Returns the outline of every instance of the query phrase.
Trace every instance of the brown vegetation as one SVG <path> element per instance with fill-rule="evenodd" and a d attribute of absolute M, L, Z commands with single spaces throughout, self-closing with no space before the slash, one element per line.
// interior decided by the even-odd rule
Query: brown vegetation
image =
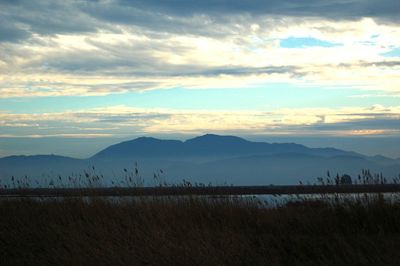
<path fill-rule="evenodd" d="M 193 197 L 169 197 L 129 200 L 102 200 L 97 198 L 28 200 L 28 199 L 0 200 L 0 265 L 219 265 L 400 265 L 400 203 L 392 197 L 390 202 L 380 197 L 365 198 L 361 196 L 358 200 L 310 200 L 292 201 L 284 205 L 269 207 L 255 199 L 229 197 L 216 199 Z"/>

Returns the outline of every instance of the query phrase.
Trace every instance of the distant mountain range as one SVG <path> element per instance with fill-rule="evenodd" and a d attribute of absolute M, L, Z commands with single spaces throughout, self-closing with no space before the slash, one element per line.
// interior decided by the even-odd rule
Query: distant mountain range
<path fill-rule="evenodd" d="M 277 143 L 253 142 L 234 136 L 223 136 L 208 134 L 184 141 L 170 140 L 164 140 L 147 137 L 143 137 L 109 146 L 88 159 L 77 159 L 54 155 L 18 156 L 12 156 L 0 158 L 0 178 L 8 183 L 11 176 L 20 178 L 26 175 L 43 185 L 54 177 L 65 178 L 78 175 L 90 171 L 94 174 L 102 174 L 105 178 L 108 185 L 114 180 L 127 175 L 128 171 L 135 171 L 136 163 L 140 175 L 144 178 L 147 185 L 152 185 L 154 181 L 152 178 L 155 174 L 165 181 L 173 184 L 184 180 L 201 183 L 246 185 L 265 184 L 294 184 L 300 182 L 314 181 L 317 177 L 324 176 L 328 170 L 332 173 L 349 174 L 354 177 L 364 169 L 369 169 L 373 172 L 381 172 L 389 178 L 400 175 L 400 160 L 387 158 L 379 155 L 370 157 L 358 153 L 331 148 L 309 148 L 305 146 L 293 143 Z"/>
<path fill-rule="evenodd" d="M 287 153 L 294 153 L 323 156 L 330 156 L 351 155 L 358 156 L 359 154 L 352 152 L 348 152 L 331 148 L 310 148 L 294 143 L 277 143 L 253 142 L 234 136 L 223 136 L 208 134 L 184 141 L 170 140 L 163 140 L 147 137 L 143 137 L 113 145 L 101 151 L 92 157 L 93 159 L 106 158 L 146 157 L 166 157 L 170 158 L 189 157 L 208 157 L 225 156 L 230 157 L 234 156 L 257 155 L 267 155 Z"/>

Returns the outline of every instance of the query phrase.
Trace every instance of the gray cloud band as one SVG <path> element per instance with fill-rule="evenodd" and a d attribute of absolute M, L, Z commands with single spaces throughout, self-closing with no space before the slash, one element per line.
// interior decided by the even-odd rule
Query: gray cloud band
<path fill-rule="evenodd" d="M 337 20 L 353 20 L 365 17 L 371 17 L 385 23 L 398 23 L 400 19 L 400 0 L 344 0 L 340 1 L 332 0 L 274 0 L 270 1 L 256 0 L 252 1 L 232 0 L 211 0 L 197 1 L 175 0 L 143 0 L 79 1 L 54 1 L 46 0 L 30 1 L 26 0 L 12 1 L 1 0 L 0 5 L 0 42 L 16 42 L 26 40 L 34 34 L 47 35 L 69 33 L 96 32 L 100 29 L 114 31 L 118 30 L 111 24 L 123 24 L 163 32 L 170 32 L 186 34 L 211 35 L 216 35 L 227 30 L 225 27 L 237 22 L 240 16 L 257 17 L 261 16 L 320 17 Z M 197 15 L 198 19 L 186 19 Z"/>

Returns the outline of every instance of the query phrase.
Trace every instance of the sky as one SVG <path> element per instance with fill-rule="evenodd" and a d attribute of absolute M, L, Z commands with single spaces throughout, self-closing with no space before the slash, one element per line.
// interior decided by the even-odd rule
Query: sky
<path fill-rule="evenodd" d="M 110 144 L 139 136 L 182 139 L 207 133 L 238 135 L 252 140 L 297 142 L 316 147 L 334 146 L 370 155 L 381 154 L 395 158 L 400 156 L 400 90 L 400 0 L 270 0 L 208 0 L 198 1 L 176 0 L 12 0 L 0 0 L 0 157 L 15 154 L 55 153 L 78 157 L 88 156 Z"/>

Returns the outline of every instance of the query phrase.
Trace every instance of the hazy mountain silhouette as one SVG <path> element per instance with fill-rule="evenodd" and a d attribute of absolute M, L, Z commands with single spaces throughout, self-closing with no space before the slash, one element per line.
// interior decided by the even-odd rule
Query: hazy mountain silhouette
<path fill-rule="evenodd" d="M 93 156 L 92 159 L 100 159 L 107 158 L 112 159 L 117 158 L 138 157 L 136 156 L 154 157 L 167 156 L 178 155 L 182 155 L 182 147 L 183 143 L 181 141 L 173 140 L 162 140 L 150 137 L 141 137 L 136 139 L 119 143 L 108 147 Z"/>
<path fill-rule="evenodd" d="M 137 161 L 143 177 L 151 179 L 158 170 L 162 168 L 166 182 L 178 182 L 184 179 L 196 182 L 219 184 L 239 184 L 243 185 L 262 184 L 296 184 L 299 180 L 306 181 L 311 181 L 320 176 L 325 176 L 326 171 L 351 174 L 354 178 L 363 169 L 369 168 L 372 172 L 382 172 L 389 178 L 397 176 L 400 172 L 400 161 L 379 155 L 370 157 L 350 151 L 345 151 L 333 148 L 309 148 L 305 146 L 293 143 L 277 143 L 253 142 L 234 136 L 223 136 L 208 134 L 184 141 L 172 140 L 167 140 L 145 137 L 119 143 L 108 147 L 87 159 L 77 159 L 55 155 L 15 156 L 0 158 L 0 178 L 6 179 L 13 175 L 18 176 L 26 175 L 37 178 L 84 173 L 95 167 L 96 171 L 111 179 L 125 175 L 124 168 L 132 172 Z"/>
<path fill-rule="evenodd" d="M 92 159 L 106 158 L 111 159 L 132 157 L 130 158 L 145 157 L 163 157 L 167 156 L 171 158 L 180 157 L 193 157 L 212 156 L 210 157 L 223 156 L 266 155 L 284 153 L 297 153 L 324 156 L 347 155 L 354 155 L 363 156 L 352 152 L 348 152 L 331 148 L 310 148 L 294 143 L 279 143 L 253 142 L 234 136 L 222 136 L 210 134 L 202 135 L 185 141 L 169 140 L 162 140 L 154 138 L 143 137 L 113 145 L 101 151 L 93 156 Z"/>
<path fill-rule="evenodd" d="M 29 156 L 22 155 L 18 156 L 11 156 L 0 158 L 0 178 L 6 178 L 12 176 L 21 176 L 40 177 L 44 175 L 55 175 L 69 173 L 75 169 L 80 169 L 86 164 L 85 160 L 76 159 L 68 157 L 55 155 L 35 155 Z"/>

